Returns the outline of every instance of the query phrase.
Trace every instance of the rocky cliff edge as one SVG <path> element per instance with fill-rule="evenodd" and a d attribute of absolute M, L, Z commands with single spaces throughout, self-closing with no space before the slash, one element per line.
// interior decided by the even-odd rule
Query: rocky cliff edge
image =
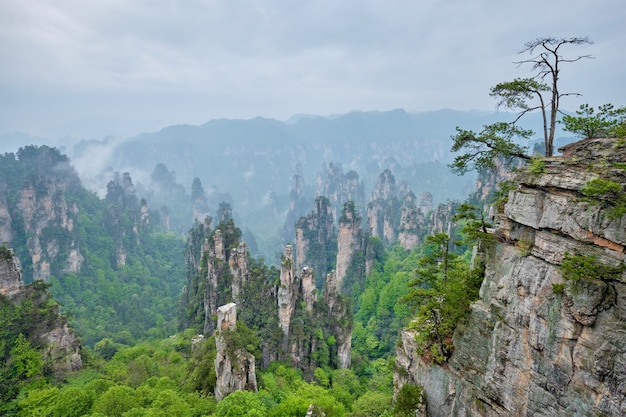
<path fill-rule="evenodd" d="M 417 353 L 413 335 L 404 331 L 397 353 L 395 381 L 397 387 L 407 383 L 423 385 L 428 416 L 470 415 L 493 416 L 575 416 L 626 415 L 626 275 L 624 269 L 626 238 L 626 222 L 624 193 L 626 186 L 626 142 L 616 139 L 588 139 L 562 149 L 564 156 L 547 159 L 517 175 L 518 189 L 511 191 L 503 213 L 497 216 L 495 233 L 496 241 L 486 253 L 487 266 L 479 300 L 473 304 L 468 322 L 458 327 L 454 337 L 455 352 L 444 366 L 425 363 Z M 562 264 L 569 259 L 568 273 Z M 573 276 L 575 280 L 565 280 L 564 275 Z M 573 256 L 581 262 L 570 262 Z"/>

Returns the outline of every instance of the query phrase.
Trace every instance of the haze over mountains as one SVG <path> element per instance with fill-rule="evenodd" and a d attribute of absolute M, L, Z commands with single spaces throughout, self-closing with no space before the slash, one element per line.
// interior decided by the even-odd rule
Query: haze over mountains
<path fill-rule="evenodd" d="M 296 115 L 285 121 L 260 118 L 245 120 L 217 119 L 198 126 L 176 125 L 126 138 L 109 137 L 95 140 L 80 140 L 68 138 L 49 139 L 34 137 L 21 133 L 2 136 L 0 151 L 14 151 L 27 144 L 46 144 L 55 146 L 69 155 L 85 186 L 104 197 L 108 182 L 120 173 L 129 172 L 141 198 L 145 197 L 154 209 L 167 204 L 158 189 L 154 176 L 157 165 L 179 193 L 189 192 L 194 178 L 199 178 L 206 191 L 211 213 L 215 213 L 220 202 L 225 201 L 233 205 L 235 218 L 256 235 L 271 236 L 281 226 L 288 209 L 293 176 L 299 174 L 304 182 L 304 194 L 311 202 L 320 192 L 320 184 L 330 164 L 341 167 L 344 172 L 355 171 L 360 177 L 365 196 L 369 196 L 379 174 L 385 169 L 391 169 L 398 180 L 406 182 L 414 193 L 431 192 L 435 204 L 451 200 L 463 200 L 474 187 L 474 176 L 459 177 L 451 173 L 446 165 L 454 159 L 449 150 L 455 126 L 476 130 L 494 121 L 511 120 L 512 113 L 442 110 L 412 114 L 400 109 L 380 112 L 354 112 L 335 116 Z M 531 118 L 527 120 L 528 126 L 538 132 L 541 121 Z M 190 217 L 177 231 L 185 233 L 191 225 Z"/>

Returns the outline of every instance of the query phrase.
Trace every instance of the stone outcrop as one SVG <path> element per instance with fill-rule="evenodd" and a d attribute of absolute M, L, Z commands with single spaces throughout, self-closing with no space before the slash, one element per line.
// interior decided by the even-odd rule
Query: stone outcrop
<path fill-rule="evenodd" d="M 11 227 L 12 219 L 9 209 L 8 204 L 5 197 L 5 192 L 0 191 L 0 244 L 8 243 L 12 241 L 13 237 L 13 232 Z"/>
<path fill-rule="evenodd" d="M 410 250 L 420 244 L 423 238 L 433 228 L 431 224 L 437 221 L 437 215 L 439 208 L 431 213 L 433 198 L 429 193 L 421 193 L 419 201 L 406 182 L 396 186 L 396 180 L 390 170 L 385 170 L 380 175 L 370 201 L 367 206 L 367 232 L 369 236 L 381 238 L 386 245 L 393 244 L 397 242 L 406 249 Z M 425 215 L 430 212 L 429 218 Z"/>
<path fill-rule="evenodd" d="M 626 414 L 626 376 L 626 271 L 603 277 L 601 273 L 583 276 L 578 282 L 564 281 L 562 265 L 566 254 L 583 256 L 600 265 L 623 266 L 626 259 L 626 216 L 611 214 L 611 205 L 582 198 L 582 190 L 593 178 L 604 178 L 619 183 L 623 193 L 626 182 L 623 165 L 626 160 L 626 148 L 623 143 L 612 139 L 596 139 L 578 142 L 564 149 L 564 157 L 547 158 L 545 168 L 539 173 L 522 172 L 515 177 L 520 186 L 511 192 L 503 213 L 498 215 L 495 232 L 496 242 L 486 253 L 487 264 L 479 300 L 472 305 L 468 323 L 455 331 L 454 352 L 444 367 L 427 363 L 418 355 L 412 334 L 405 332 L 397 352 L 395 380 L 397 386 L 407 383 L 423 385 L 429 416 L 473 415 L 494 416 L 567 416 L 622 415 Z"/>
<path fill-rule="evenodd" d="M 217 310 L 217 328 L 215 341 L 217 353 L 214 363 L 217 377 L 214 395 L 216 400 L 220 401 L 232 392 L 239 390 L 247 390 L 256 392 L 258 390 L 257 385 L 255 367 L 255 359 L 253 355 L 243 349 L 238 348 L 228 344 L 228 332 L 236 332 L 237 308 L 235 303 L 231 303 L 221 306 Z"/>
<path fill-rule="evenodd" d="M 361 220 L 356 210 L 354 203 L 348 201 L 344 206 L 341 217 L 339 219 L 337 243 L 337 254 L 335 274 L 339 290 L 343 289 L 343 282 L 347 274 L 356 251 L 361 250 L 362 246 L 362 241 Z"/>
<path fill-rule="evenodd" d="M 421 243 L 421 226 L 424 226 L 425 218 L 423 212 L 417 204 L 417 199 L 413 192 L 409 191 L 406 195 L 402 204 L 401 213 L 398 236 L 398 243 L 407 250 L 411 250 Z"/>
<path fill-rule="evenodd" d="M 24 232 L 28 234 L 27 246 L 32 262 L 32 280 L 48 281 L 51 274 L 51 263 L 62 253 L 59 238 L 65 235 L 71 235 L 74 227 L 74 219 L 78 213 L 77 205 L 68 203 L 65 198 L 65 193 L 72 185 L 65 181 L 39 178 L 36 183 L 31 183 L 20 189 L 17 205 L 24 227 Z M 80 260 L 80 253 L 73 240 L 69 239 L 69 249 L 76 251 Z M 67 265 L 72 265 L 72 260 L 61 260 Z M 54 234 L 48 232 L 55 229 L 59 231 Z"/>
<path fill-rule="evenodd" d="M 28 332 L 24 331 L 29 340 L 33 345 L 42 347 L 42 358 L 53 370 L 56 377 L 60 378 L 69 372 L 78 370 L 82 368 L 82 359 L 80 355 L 80 342 L 72 329 L 68 327 L 66 319 L 59 313 L 57 304 L 52 304 L 50 313 L 36 317 L 35 321 L 28 323 Z M 0 296 L 9 298 L 10 302 L 16 305 L 26 302 L 31 303 L 35 306 L 49 301 L 49 295 L 36 287 L 23 285 L 22 280 L 19 260 L 11 248 L 0 246 Z"/>
<path fill-rule="evenodd" d="M 314 304 L 317 300 L 317 296 L 318 292 L 315 285 L 315 281 L 312 268 L 304 267 L 301 273 L 301 295 L 306 307 L 306 309 L 310 314 L 313 310 Z"/>
<path fill-rule="evenodd" d="M 210 217 L 210 213 L 209 206 L 206 193 L 199 178 L 195 177 L 192 183 L 191 196 L 192 210 L 192 214 L 193 222 L 203 222 L 205 218 Z"/>
<path fill-rule="evenodd" d="M 351 351 L 352 323 L 349 319 L 350 313 L 348 310 L 349 305 L 339 292 L 339 284 L 333 270 L 327 275 L 323 295 L 324 301 L 328 307 L 328 319 L 332 324 L 332 333 L 335 337 L 337 344 L 337 360 L 339 368 L 346 369 L 350 367 L 351 363 Z"/>
<path fill-rule="evenodd" d="M 286 244 L 279 273 L 274 277 L 274 268 L 263 269 L 255 260 L 249 260 L 245 244 L 241 243 L 236 248 L 226 252 L 225 248 L 237 245 L 234 223 L 229 227 L 220 226 L 215 230 L 211 230 L 209 221 L 192 228 L 186 252 L 188 278 L 183 293 L 182 326 L 196 326 L 206 337 L 220 331 L 220 323 L 216 324 L 215 316 L 220 305 L 236 299 L 242 322 L 262 335 L 260 360 L 267 367 L 271 361 L 282 360 L 302 370 L 307 378 L 312 378 L 315 369 L 321 366 L 350 367 L 352 319 L 348 301 L 340 294 L 334 272 L 329 273 L 322 282 L 324 289 L 323 297 L 319 297 L 313 268 L 306 266 L 296 273 L 293 247 Z M 232 386 L 229 376 L 223 386 Z M 336 343 L 327 341 L 335 339 Z"/>
<path fill-rule="evenodd" d="M 21 290 L 23 285 L 19 260 L 15 255 L 12 249 L 8 248 L 5 246 L 0 246 L 0 295 L 11 298 Z"/>
<path fill-rule="evenodd" d="M 231 282 L 231 286 L 232 298 L 236 303 L 240 301 L 240 295 L 244 286 L 248 280 L 249 275 L 248 268 L 248 254 L 246 242 L 240 242 L 237 248 L 231 249 L 229 261 L 230 272 L 232 281 Z"/>
<path fill-rule="evenodd" d="M 82 358 L 80 354 L 80 342 L 75 335 L 74 331 L 67 324 L 64 320 L 58 320 L 52 328 L 47 332 L 41 335 L 41 340 L 45 341 L 43 356 L 45 362 L 52 363 L 56 373 L 60 375 L 82 369 Z"/>
<path fill-rule="evenodd" d="M 385 243 L 393 243 L 397 236 L 397 224 L 399 213 L 400 203 L 398 197 L 398 191 L 395 178 L 388 168 L 380 174 L 376 185 L 372 193 L 370 201 L 367 205 L 367 232 L 369 236 L 382 238 Z"/>
<path fill-rule="evenodd" d="M 333 218 L 338 219 L 345 203 L 350 201 L 356 204 L 361 204 L 364 200 L 364 192 L 363 185 L 359 180 L 359 175 L 354 171 L 349 171 L 344 174 L 341 164 L 331 162 L 325 172 L 318 174 L 317 181 L 317 195 L 327 197 L 332 208 Z"/>
<path fill-rule="evenodd" d="M 288 344 L 289 332 L 291 320 L 295 307 L 298 289 L 297 280 L 294 269 L 294 264 L 292 246 L 288 244 L 285 248 L 281 263 L 280 278 L 280 282 L 277 293 L 277 302 L 279 322 L 280 327 L 284 334 L 283 345 L 286 350 Z"/>
<path fill-rule="evenodd" d="M 296 238 L 294 226 L 299 219 L 306 214 L 307 211 L 310 210 L 310 200 L 304 194 L 305 186 L 303 174 L 299 168 L 298 173 L 293 176 L 290 197 L 289 210 L 288 210 L 282 227 L 280 231 L 280 235 L 284 242 L 294 242 Z"/>
<path fill-rule="evenodd" d="M 326 197 L 318 197 L 315 201 L 314 209 L 309 215 L 300 218 L 296 224 L 296 270 L 300 270 L 306 266 L 312 267 L 316 277 L 316 283 L 320 287 L 325 275 L 329 271 L 329 267 L 333 262 L 336 255 L 336 237 L 332 212 L 332 208 L 329 201 Z"/>

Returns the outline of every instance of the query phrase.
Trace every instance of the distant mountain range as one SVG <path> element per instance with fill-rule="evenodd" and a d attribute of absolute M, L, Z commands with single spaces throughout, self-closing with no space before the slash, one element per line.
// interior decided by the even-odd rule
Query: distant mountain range
<path fill-rule="evenodd" d="M 244 217 L 252 217 L 269 204 L 289 195 L 294 174 L 299 173 L 304 179 L 307 192 L 313 198 L 318 191 L 317 176 L 331 163 L 340 165 L 344 171 L 355 170 L 364 186 L 366 195 L 370 193 L 378 175 L 384 169 L 391 169 L 399 180 L 407 183 L 416 194 L 427 191 L 433 194 L 435 203 L 453 199 L 464 199 L 473 188 L 473 176 L 458 177 L 450 173 L 446 165 L 452 161 L 450 136 L 454 134 L 456 126 L 479 131 L 483 125 L 513 119 L 512 113 L 442 110 L 411 114 L 401 109 L 377 112 L 359 112 L 330 116 L 297 115 L 284 122 L 272 119 L 256 118 L 247 120 L 217 119 L 198 126 L 178 125 L 124 139 L 116 138 L 75 142 L 68 139 L 55 141 L 19 134 L 2 136 L 0 150 L 14 150 L 29 143 L 55 145 L 70 156 L 85 185 L 103 194 L 108 182 L 116 172 L 130 172 L 134 181 L 149 189 L 151 173 L 160 162 L 175 174 L 175 180 L 189 191 L 194 177 L 200 179 L 208 194 L 226 195 L 232 198 L 235 212 Z M 524 126 L 539 131 L 541 126 L 539 115 L 531 115 Z M 274 211 L 287 210 L 284 204 L 274 207 Z M 255 222 L 264 221 L 256 216 Z"/>

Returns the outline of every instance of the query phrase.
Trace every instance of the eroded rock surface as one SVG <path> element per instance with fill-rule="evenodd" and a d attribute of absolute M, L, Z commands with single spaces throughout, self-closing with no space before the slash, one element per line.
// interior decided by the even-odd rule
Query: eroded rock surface
<path fill-rule="evenodd" d="M 625 186 L 622 164 L 626 161 L 626 149 L 623 143 L 613 139 L 594 139 L 580 142 L 568 147 L 565 157 L 548 159 L 544 171 L 538 174 L 523 173 L 517 176 L 518 189 L 511 192 L 503 214 L 498 216 L 495 234 L 498 242 L 486 253 L 487 267 L 478 302 L 472 305 L 468 323 L 457 329 L 454 338 L 455 352 L 444 367 L 425 363 L 416 350 L 414 339 L 408 331 L 404 333 L 398 351 L 396 384 L 412 383 L 424 386 L 429 416 L 475 415 L 488 416 L 585 416 L 626 414 L 626 315 L 626 272 L 604 280 L 589 276 L 574 285 L 563 280 L 561 265 L 566 253 L 595 257 L 597 262 L 607 265 L 619 265 L 625 262 L 626 216 L 620 218 L 609 215 L 609 207 L 583 200 L 581 190 L 591 179 L 607 176 Z"/>
<path fill-rule="evenodd" d="M 214 363 L 217 377 L 215 389 L 215 398 L 219 401 L 231 393 L 238 390 L 244 390 L 257 391 L 257 385 L 255 369 L 255 360 L 254 356 L 243 349 L 239 349 L 228 344 L 227 333 L 236 331 L 236 326 L 237 312 L 235 303 L 231 303 L 221 306 L 217 310 L 217 327 L 215 340 L 217 352 L 216 358 Z"/>

